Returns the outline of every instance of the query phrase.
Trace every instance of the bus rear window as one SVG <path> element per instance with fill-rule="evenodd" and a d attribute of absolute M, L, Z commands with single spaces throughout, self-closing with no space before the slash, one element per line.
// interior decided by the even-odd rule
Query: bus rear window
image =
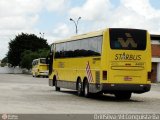
<path fill-rule="evenodd" d="M 46 64 L 46 59 L 40 59 L 40 63 L 42 64 Z"/>
<path fill-rule="evenodd" d="M 147 34 L 146 30 L 130 29 L 117 29 L 111 28 L 113 29 L 109 29 L 110 41 L 111 50 L 112 49 L 127 50 L 145 50 L 146 48 L 146 32 Z"/>

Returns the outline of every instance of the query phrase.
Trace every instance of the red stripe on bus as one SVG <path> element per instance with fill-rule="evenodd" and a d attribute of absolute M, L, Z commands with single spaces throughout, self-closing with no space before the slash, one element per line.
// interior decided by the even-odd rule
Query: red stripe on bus
<path fill-rule="evenodd" d="M 88 61 L 86 68 L 87 76 L 89 82 L 92 82 L 93 80 L 92 74 L 89 63 Z"/>

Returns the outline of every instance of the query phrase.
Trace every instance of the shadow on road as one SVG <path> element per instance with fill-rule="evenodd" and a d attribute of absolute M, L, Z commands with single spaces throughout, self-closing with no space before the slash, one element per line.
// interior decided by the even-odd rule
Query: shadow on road
<path fill-rule="evenodd" d="M 117 99 L 114 95 L 110 94 L 92 94 L 88 97 L 90 98 L 86 98 L 82 96 L 77 96 L 77 91 L 69 90 L 61 90 L 60 92 L 74 95 L 78 97 L 81 97 L 82 99 L 82 97 L 86 99 L 88 99 L 100 101 L 104 101 L 119 102 L 145 102 L 141 100 L 134 100 L 131 96 L 131 99 L 129 100 L 125 100 Z"/>

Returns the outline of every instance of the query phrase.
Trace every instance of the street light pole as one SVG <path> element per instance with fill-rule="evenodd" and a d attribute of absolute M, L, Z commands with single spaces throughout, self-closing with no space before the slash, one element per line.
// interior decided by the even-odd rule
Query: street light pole
<path fill-rule="evenodd" d="M 73 21 L 75 25 L 76 31 L 76 35 L 78 32 L 78 23 L 81 18 L 80 16 L 77 20 L 78 21 L 76 21 L 71 18 L 70 17 L 70 21 Z"/>

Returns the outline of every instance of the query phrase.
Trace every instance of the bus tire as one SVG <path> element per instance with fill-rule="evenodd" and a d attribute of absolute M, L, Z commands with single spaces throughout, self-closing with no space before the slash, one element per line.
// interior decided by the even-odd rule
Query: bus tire
<path fill-rule="evenodd" d="M 116 92 L 115 95 L 116 98 L 120 100 L 129 100 L 131 98 L 131 94 L 133 93 L 130 92 Z"/>
<path fill-rule="evenodd" d="M 55 82 L 55 89 L 56 91 L 60 91 L 60 87 L 57 87 L 57 79 Z"/>
<path fill-rule="evenodd" d="M 90 96 L 89 89 L 89 84 L 87 80 L 84 82 L 84 89 L 83 87 L 84 91 L 83 89 L 84 93 L 84 97 L 88 97 L 87 98 Z"/>
<path fill-rule="evenodd" d="M 78 80 L 77 83 L 77 94 L 78 96 L 82 96 L 83 94 L 82 88 L 82 84 L 81 80 Z"/>
<path fill-rule="evenodd" d="M 39 77 L 38 73 L 35 73 L 35 77 L 38 78 Z"/>

